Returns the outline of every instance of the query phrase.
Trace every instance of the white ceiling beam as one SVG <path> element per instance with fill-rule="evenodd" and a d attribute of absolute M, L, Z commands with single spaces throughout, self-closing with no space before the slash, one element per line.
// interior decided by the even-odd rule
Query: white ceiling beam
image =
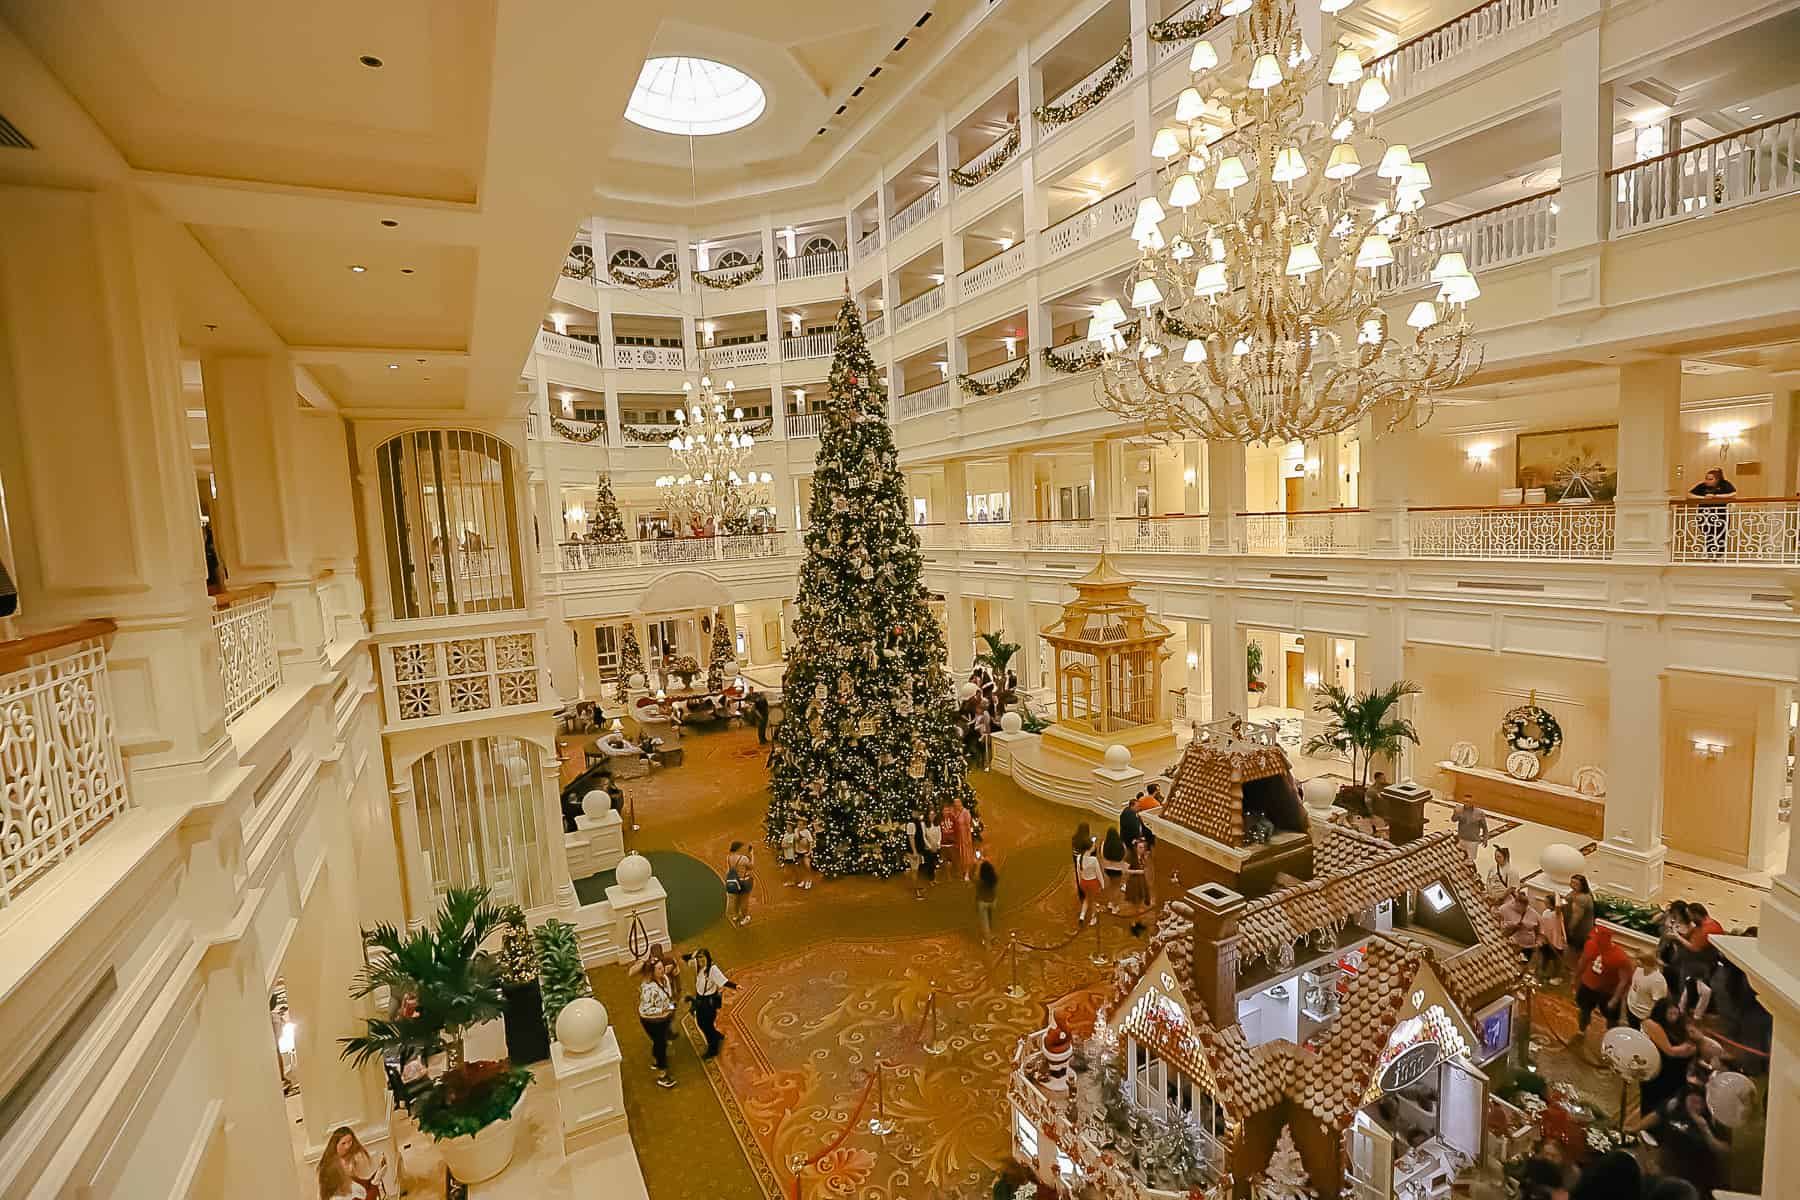
<path fill-rule="evenodd" d="M 294 234 L 392 238 L 397 241 L 452 245 L 476 245 L 480 240 L 481 211 L 478 205 L 406 197 L 143 171 L 137 171 L 134 178 L 168 215 L 189 225 L 251 228 Z M 399 222 L 391 228 L 381 224 L 385 219 Z"/>

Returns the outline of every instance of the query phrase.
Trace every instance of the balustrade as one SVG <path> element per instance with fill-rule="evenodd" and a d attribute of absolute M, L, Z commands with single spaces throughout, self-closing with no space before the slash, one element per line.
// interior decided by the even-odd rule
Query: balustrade
<path fill-rule="evenodd" d="M 253 705 L 281 685 L 281 670 L 272 617 L 272 585 L 262 585 L 248 589 L 221 593 L 215 596 L 212 626 L 218 649 L 218 662 L 223 688 L 226 725 L 238 720 Z"/>
<path fill-rule="evenodd" d="M 538 334 L 537 345 L 539 352 L 546 353 L 592 365 L 598 366 L 598 347 L 594 344 L 542 329 Z"/>
<path fill-rule="evenodd" d="M 882 247 L 881 228 L 877 225 L 863 234 L 856 244 L 856 256 L 859 261 L 866 260 Z"/>
<path fill-rule="evenodd" d="M 1026 264 L 1025 245 L 1020 243 L 999 254 L 961 272 L 958 277 L 959 298 L 967 299 L 1001 283 L 1012 280 L 1023 274 Z"/>
<path fill-rule="evenodd" d="M 130 805 L 128 783 L 117 740 L 105 641 L 117 628 L 112 621 L 92 620 L 55 632 L 0 644 L 0 776 L 5 782 L 5 836 L 0 838 L 0 909 L 4 907 L 84 845 Z"/>
<path fill-rule="evenodd" d="M 895 310 L 895 328 L 899 329 L 942 309 L 944 301 L 944 288 L 942 284 L 898 306 Z"/>
<path fill-rule="evenodd" d="M 1454 75 L 1532 42 L 1552 30 L 1558 0 L 1491 0 L 1403 43 L 1391 51 L 1367 64 L 1367 70 L 1382 82 L 1395 102 L 1414 96 Z"/>
<path fill-rule="evenodd" d="M 1318 511 L 1259 513 L 1240 513 L 1234 520 L 1234 543 L 1237 553 L 1259 555 L 1312 556 L 1358 555 L 1367 549 L 1366 509 L 1334 509 Z"/>
<path fill-rule="evenodd" d="M 1199 19 L 1210 13 L 1212 25 L 1215 28 L 1227 20 L 1217 14 L 1218 0 L 1190 0 L 1160 22 L 1167 25 Z M 1196 39 L 1151 41 L 1154 63 L 1158 66 L 1176 57 L 1185 57 Z M 1222 60 L 1227 57 L 1222 49 L 1219 56 Z"/>
<path fill-rule="evenodd" d="M 1559 191 L 1552 190 L 1482 211 L 1424 231 L 1396 251 L 1395 262 L 1379 270 L 1382 290 L 1390 293 L 1434 286 L 1428 277 L 1441 253 L 1462 253 L 1468 266 L 1477 272 L 1549 253 L 1555 248 Z"/>
<path fill-rule="evenodd" d="M 1072 104 L 1087 93 L 1094 90 L 1115 66 L 1117 55 L 1110 55 L 1087 75 L 1058 94 L 1046 104 L 1045 108 L 1064 108 Z M 1058 125 L 1046 125 L 1040 122 L 1046 136 L 1074 123 L 1073 119 Z"/>
<path fill-rule="evenodd" d="M 824 413 L 820 412 L 806 412 L 786 414 L 786 433 L 788 438 L 818 438 Z"/>
<path fill-rule="evenodd" d="M 1209 551 L 1210 523 L 1208 514 L 1148 517 L 1118 517 L 1114 535 L 1119 550 L 1127 552 L 1154 553 L 1205 553 Z"/>
<path fill-rule="evenodd" d="M 1083 551 L 1097 551 L 1104 548 L 1104 524 L 1098 520 L 1088 519 L 1058 520 L 1048 519 L 1026 521 L 1027 534 L 1030 548 L 1037 550 Z"/>
<path fill-rule="evenodd" d="M 886 314 L 879 314 L 865 321 L 864 328 L 865 340 L 873 340 L 885 336 L 886 332 Z"/>
<path fill-rule="evenodd" d="M 901 395 L 894 400 L 894 415 L 896 420 L 903 420 L 950 407 L 951 396 L 948 381 L 936 384 Z"/>
<path fill-rule="evenodd" d="M 709 347 L 703 351 L 702 356 L 707 368 L 714 370 L 721 370 L 747 366 L 766 365 L 769 360 L 769 346 L 766 340 L 722 346 Z"/>
<path fill-rule="evenodd" d="M 785 361 L 832 356 L 835 352 L 836 344 L 835 330 L 787 337 L 781 341 L 781 359 Z M 865 324 L 865 336 L 868 328 Z"/>
<path fill-rule="evenodd" d="M 626 369 L 669 370 L 680 371 L 685 369 L 684 350 L 680 347 L 649 346 L 616 344 L 614 351 L 614 363 L 617 368 Z"/>
<path fill-rule="evenodd" d="M 927 523 L 923 524 L 915 524 L 913 528 L 918 538 L 921 549 L 933 550 L 950 548 L 953 538 L 950 528 L 942 523 Z"/>
<path fill-rule="evenodd" d="M 1800 497 L 1742 498 L 1725 504 L 1678 501 L 1671 504 L 1670 541 L 1671 562 L 1800 565 Z"/>
<path fill-rule="evenodd" d="M 971 373 L 966 378 L 968 383 L 990 389 L 989 393 L 1009 391 L 1025 382 L 1029 376 L 1029 354 L 1018 356 Z M 971 391 L 972 396 L 977 394 Z"/>
<path fill-rule="evenodd" d="M 759 533 L 678 538 L 648 539 L 610 543 L 585 541 L 561 543 L 559 547 L 561 569 L 565 571 L 603 570 L 632 567 L 728 562 L 787 556 L 798 553 L 797 543 L 786 532 L 772 531 Z"/>
<path fill-rule="evenodd" d="M 1417 557 L 1541 560 L 1604 560 L 1612 558 L 1614 543 L 1614 511 L 1611 505 L 1545 505 L 1520 507 L 1414 508 L 1408 512 L 1410 556 Z"/>
<path fill-rule="evenodd" d="M 1703 215 L 1712 211 L 1800 190 L 1800 167 L 1796 167 L 1796 155 L 1800 155 L 1800 112 L 1767 121 L 1736 133 L 1700 142 L 1609 172 L 1609 188 L 1613 198 L 1612 233 L 1623 234 Z"/>
<path fill-rule="evenodd" d="M 888 236 L 890 244 L 941 207 L 942 189 L 935 186 L 930 190 L 911 202 L 889 219 L 888 226 Z"/>
<path fill-rule="evenodd" d="M 387 643 L 381 649 L 389 721 L 399 723 L 537 704 L 544 692 L 540 685 L 541 656 L 535 635 L 527 631 Z"/>
<path fill-rule="evenodd" d="M 959 166 L 958 171 L 964 174 L 975 174 L 985 171 L 997 171 L 996 163 L 1003 163 L 1009 160 L 1019 145 L 1017 128 L 1013 126 L 966 163 Z M 956 194 L 961 195 L 984 183 L 993 175 L 989 174 L 976 183 L 967 185 L 956 184 Z"/>
<path fill-rule="evenodd" d="M 963 521 L 959 527 L 962 546 L 968 548 L 1013 549 L 1012 528 L 1010 521 L 984 521 Z"/>
<path fill-rule="evenodd" d="M 1117 231 L 1129 229 L 1135 217 L 1136 205 L 1135 187 L 1127 186 L 1050 227 L 1045 233 L 1044 256 L 1046 260 L 1055 259 Z"/>
<path fill-rule="evenodd" d="M 641 290 L 680 290 L 680 273 L 669 269 L 616 264 L 606 269 L 612 274 L 641 282 Z"/>
<path fill-rule="evenodd" d="M 841 273 L 847 269 L 847 254 L 840 250 L 820 252 L 778 260 L 777 277 L 782 280 L 809 278 L 825 275 Z"/>

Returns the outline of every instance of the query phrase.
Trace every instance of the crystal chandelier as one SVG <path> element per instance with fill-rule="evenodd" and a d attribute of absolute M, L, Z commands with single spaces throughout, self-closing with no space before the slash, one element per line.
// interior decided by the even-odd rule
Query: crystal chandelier
<path fill-rule="evenodd" d="M 725 405 L 735 386 L 727 380 L 725 401 L 714 392 L 710 376 L 701 376 L 699 401 L 674 411 L 678 429 L 668 442 L 678 473 L 658 478 L 657 485 L 674 514 L 687 521 L 710 522 L 718 532 L 729 533 L 747 529 L 753 511 L 770 507 L 772 475 L 745 468 L 755 444 L 753 435 L 739 428 L 745 417 L 741 408 L 733 408 L 728 419 Z M 691 396 L 693 384 L 683 381 L 683 392 Z"/>
<path fill-rule="evenodd" d="M 1443 254 L 1429 273 L 1438 295 L 1414 305 L 1407 321 L 1412 333 L 1393 336 L 1379 302 L 1381 270 L 1414 247 L 1430 173 L 1400 145 L 1388 145 L 1374 136 L 1372 115 L 1388 102 L 1387 89 L 1342 41 L 1320 57 L 1305 43 L 1292 0 L 1219 0 L 1218 14 L 1236 18 L 1230 60 L 1222 63 L 1209 40 L 1197 41 L 1190 62 L 1192 85 L 1179 95 L 1173 124 L 1157 131 L 1151 153 L 1162 160 L 1158 193 L 1141 200 L 1133 232 L 1141 255 L 1127 282 L 1133 319 L 1115 298 L 1102 303 L 1087 330 L 1103 351 L 1101 405 L 1155 435 L 1256 443 L 1303 440 L 1345 430 L 1376 409 L 1388 429 L 1427 420 L 1434 396 L 1465 381 L 1480 364 L 1465 307 L 1480 291 L 1461 254 Z M 1371 167 L 1379 194 L 1371 205 L 1352 194 Z M 1325 14 L 1341 11 L 1355 0 L 1320 0 Z"/>

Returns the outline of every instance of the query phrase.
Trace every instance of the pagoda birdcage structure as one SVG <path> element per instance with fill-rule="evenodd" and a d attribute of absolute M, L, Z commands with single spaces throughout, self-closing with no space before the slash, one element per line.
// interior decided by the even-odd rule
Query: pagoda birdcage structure
<path fill-rule="evenodd" d="M 1057 721 L 1043 736 L 1085 757 L 1101 757 L 1113 743 L 1135 750 L 1175 742 L 1171 723 L 1161 715 L 1162 669 L 1172 631 L 1150 614 L 1146 605 L 1132 597 L 1134 581 L 1118 573 L 1103 553 L 1093 570 L 1073 583 L 1078 597 L 1065 605 L 1060 616 L 1041 630 L 1041 637 L 1053 647 Z"/>

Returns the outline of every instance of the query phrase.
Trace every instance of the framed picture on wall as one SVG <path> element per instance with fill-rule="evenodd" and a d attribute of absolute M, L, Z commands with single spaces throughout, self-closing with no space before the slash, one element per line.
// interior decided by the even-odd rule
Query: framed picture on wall
<path fill-rule="evenodd" d="M 1610 425 L 1518 435 L 1516 446 L 1516 485 L 1524 490 L 1543 488 L 1546 500 L 1553 503 L 1609 503 L 1615 498 L 1618 476 L 1618 426 Z"/>

